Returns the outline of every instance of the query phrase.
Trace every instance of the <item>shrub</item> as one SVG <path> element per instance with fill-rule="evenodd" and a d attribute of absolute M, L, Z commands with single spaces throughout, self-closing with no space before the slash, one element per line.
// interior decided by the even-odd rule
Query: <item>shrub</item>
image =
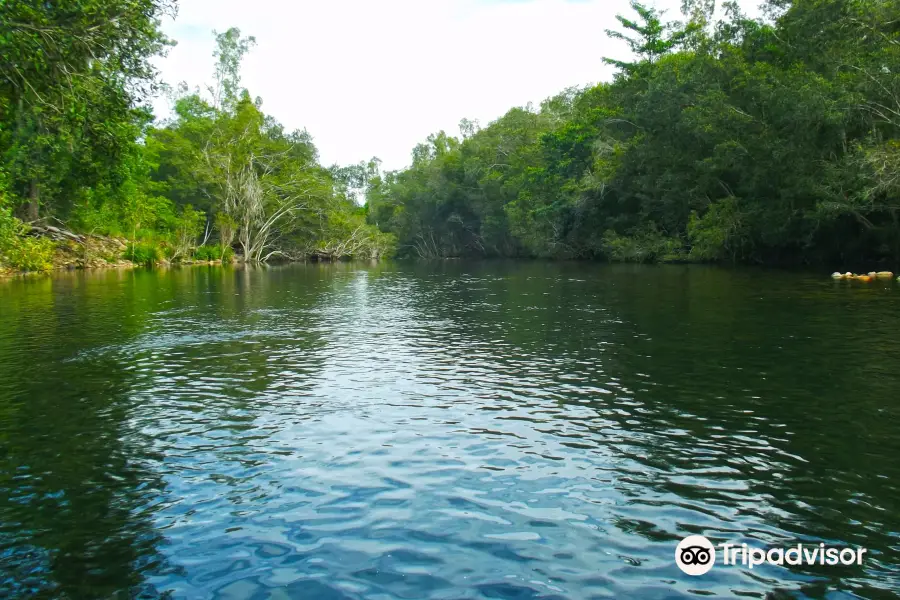
<path fill-rule="evenodd" d="M 204 261 L 211 261 L 218 260 L 221 255 L 221 249 L 217 247 L 205 245 L 195 248 L 194 251 L 193 256 L 195 260 Z"/>
<path fill-rule="evenodd" d="M 230 262 L 233 256 L 233 251 L 230 247 L 214 246 L 205 245 L 199 247 L 194 250 L 194 259 L 200 261 L 216 261 L 221 260 L 224 262 Z"/>
<path fill-rule="evenodd" d="M 667 236 L 651 226 L 639 231 L 629 236 L 621 235 L 611 230 L 606 232 L 603 237 L 602 244 L 604 254 L 610 260 L 620 262 L 662 262 L 683 260 L 685 256 L 682 242 L 677 238 Z"/>
<path fill-rule="evenodd" d="M 135 263 L 150 266 L 162 259 L 162 253 L 160 248 L 151 242 L 137 242 L 128 245 L 124 253 L 125 258 Z"/>
<path fill-rule="evenodd" d="M 114 194 L 109 185 L 102 184 L 92 188 L 82 188 L 76 192 L 72 209 L 68 222 L 77 230 L 91 234 L 117 236 L 124 233 L 121 221 L 121 212 L 120 207 L 114 198 Z"/>
<path fill-rule="evenodd" d="M 203 232 L 203 227 L 206 220 L 206 216 L 203 212 L 196 210 L 189 203 L 173 218 L 174 230 L 174 235 L 175 251 L 173 256 L 180 256 L 184 257 L 188 256 L 195 245 L 197 239 Z"/>
<path fill-rule="evenodd" d="M 54 245 L 49 239 L 41 238 L 27 237 L 28 226 L 13 216 L 10 209 L 0 204 L 0 266 L 4 266 L 17 271 L 38 272 L 46 272 L 52 268 L 52 260 Z"/>
<path fill-rule="evenodd" d="M 329 215 L 325 224 L 314 239 L 307 242 L 306 253 L 336 260 L 345 259 L 375 259 L 393 256 L 396 250 L 396 238 L 394 234 L 381 232 L 377 227 L 367 224 L 362 214 L 336 212 Z"/>
<path fill-rule="evenodd" d="M 711 204 L 702 218 L 695 212 L 691 213 L 687 229 L 688 238 L 691 243 L 691 257 L 701 260 L 718 260 L 728 258 L 734 261 L 741 257 L 746 240 L 742 237 L 742 214 L 739 208 L 739 199 L 732 197 L 728 197 Z"/>

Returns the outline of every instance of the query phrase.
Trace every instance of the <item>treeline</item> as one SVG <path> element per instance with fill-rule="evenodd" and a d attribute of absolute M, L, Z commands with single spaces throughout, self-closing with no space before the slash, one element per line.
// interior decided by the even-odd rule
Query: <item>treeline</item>
<path fill-rule="evenodd" d="M 117 236 L 128 239 L 126 257 L 145 264 L 160 260 L 229 259 L 235 251 L 240 259 L 256 263 L 279 258 L 372 258 L 393 252 L 393 237 L 366 223 L 364 209 L 354 201 L 353 188 L 363 167 L 324 168 L 306 131 L 288 131 L 261 110 L 262 102 L 240 86 L 240 61 L 255 42 L 235 29 L 217 35 L 215 73 L 203 93 L 184 84 L 167 91 L 175 107 L 171 119 L 155 124 L 149 102 L 163 90 L 150 60 L 174 43 L 161 33 L 161 19 L 176 14 L 175 0 L 7 0 L 0 4 L 0 269 L 39 270 L 49 269 L 54 243 L 33 234 L 49 225 L 91 235 Z"/>
<path fill-rule="evenodd" d="M 439 132 L 414 149 L 411 168 L 382 174 L 377 159 L 346 167 L 323 167 L 306 131 L 286 131 L 240 83 L 240 62 L 255 42 L 234 29 L 218 34 L 212 83 L 202 91 L 183 84 L 168 92 L 174 108 L 170 119 L 155 123 L 148 102 L 162 90 L 150 60 L 173 43 L 161 33 L 160 19 L 175 12 L 174 0 L 7 0 L 0 4 L 0 269 L 39 270 L 49 268 L 54 244 L 35 234 L 50 225 L 85 234 L 125 237 L 127 257 L 137 261 L 238 258 L 251 262 L 301 258 L 372 258 L 397 253 L 417 257 L 540 257 L 627 260 L 718 260 L 769 263 L 818 261 L 843 266 L 900 263 L 900 2 L 884 0 L 766 0 L 766 19 L 749 19 L 730 1 L 717 10 L 713 0 L 684 0 L 682 21 L 668 23 L 654 10 L 633 1 L 634 14 L 607 35 L 627 42 L 634 61 L 604 59 L 618 68 L 614 81 L 585 89 L 572 88 L 534 107 L 515 108 L 485 128 L 464 119 L 459 138 Z"/>
<path fill-rule="evenodd" d="M 534 108 L 515 108 L 485 128 L 464 119 L 459 138 L 440 132 L 415 148 L 410 168 L 368 179 L 368 222 L 398 236 L 400 254 L 424 257 L 513 256 L 605 259 L 635 261 L 698 260 L 768 263 L 823 262 L 840 264 L 900 261 L 900 4 L 894 0 L 767 0 L 764 19 L 749 19 L 730 1 L 719 8 L 725 17 L 715 20 L 715 0 L 685 0 L 682 22 L 667 23 L 657 11 L 632 1 L 633 17 L 618 17 L 622 31 L 607 31 L 608 36 L 626 41 L 636 57 L 632 62 L 604 59 L 618 68 L 614 81 L 585 89 L 569 89 Z"/>

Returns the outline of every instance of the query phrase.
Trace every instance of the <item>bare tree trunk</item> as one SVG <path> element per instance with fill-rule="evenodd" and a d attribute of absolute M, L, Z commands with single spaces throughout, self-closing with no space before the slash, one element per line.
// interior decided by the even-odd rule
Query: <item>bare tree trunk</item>
<path fill-rule="evenodd" d="M 38 184 L 36 180 L 32 179 L 30 183 L 29 192 L 29 200 L 26 209 L 26 220 L 29 222 L 35 222 L 39 219 L 40 192 Z"/>

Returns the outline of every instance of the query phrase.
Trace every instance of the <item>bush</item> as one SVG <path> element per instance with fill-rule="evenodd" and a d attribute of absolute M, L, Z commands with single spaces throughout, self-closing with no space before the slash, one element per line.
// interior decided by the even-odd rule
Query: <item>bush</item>
<path fill-rule="evenodd" d="M 620 235 L 611 230 L 604 234 L 602 244 L 604 254 L 610 261 L 625 262 L 666 262 L 683 260 L 685 256 L 683 244 L 678 238 L 669 237 L 659 232 L 653 227 L 648 227 L 629 236 Z"/>
<path fill-rule="evenodd" d="M 77 191 L 72 210 L 68 220 L 73 229 L 91 234 L 115 236 L 123 235 L 124 231 L 121 221 L 121 209 L 113 198 L 114 193 L 108 185 L 102 184 L 92 188 L 82 188 Z"/>
<path fill-rule="evenodd" d="M 728 258 L 734 261 L 741 258 L 746 241 L 742 238 L 742 215 L 739 209 L 739 202 L 737 198 L 728 197 L 711 204 L 702 218 L 695 212 L 691 213 L 687 229 L 688 238 L 692 245 L 690 253 L 694 259 L 714 261 Z"/>
<path fill-rule="evenodd" d="M 182 210 L 173 218 L 175 251 L 173 256 L 180 256 L 184 257 L 188 256 L 195 245 L 197 239 L 203 232 L 203 227 L 206 220 L 206 216 L 203 212 L 196 210 L 189 204 L 182 208 Z"/>
<path fill-rule="evenodd" d="M 11 246 L 1 251 L 3 263 L 16 270 L 30 272 L 46 272 L 52 269 L 52 259 L 54 252 L 54 245 L 51 240 L 44 238 L 18 237 Z"/>
<path fill-rule="evenodd" d="M 234 253 L 230 247 L 212 246 L 205 245 L 199 247 L 194 250 L 193 259 L 200 261 L 215 261 L 230 262 L 233 257 Z"/>
<path fill-rule="evenodd" d="M 148 242 L 129 243 L 124 253 L 125 258 L 137 264 L 151 266 L 161 260 L 163 254 L 160 248 L 153 243 Z"/>
<path fill-rule="evenodd" d="M 308 242 L 304 251 L 308 254 L 337 260 L 346 259 L 374 259 L 390 257 L 395 254 L 397 243 L 395 234 L 381 232 L 377 227 L 366 223 L 364 215 L 348 212 L 335 212 L 328 215 L 327 221 L 316 237 Z"/>
<path fill-rule="evenodd" d="M 221 256 L 221 249 L 217 247 L 204 245 L 205 246 L 200 246 L 194 249 L 193 258 L 199 261 L 210 261 L 219 260 Z"/>
<path fill-rule="evenodd" d="M 41 238 L 27 237 L 28 226 L 13 216 L 10 209 L 0 204 L 0 265 L 17 271 L 36 272 L 46 272 L 52 268 L 52 260 L 54 245 L 49 239 Z"/>

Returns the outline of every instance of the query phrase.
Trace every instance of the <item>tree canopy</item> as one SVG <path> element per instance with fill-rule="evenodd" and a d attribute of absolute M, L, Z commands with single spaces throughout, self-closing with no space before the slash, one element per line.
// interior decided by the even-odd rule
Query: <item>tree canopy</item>
<path fill-rule="evenodd" d="M 0 263 L 25 268 L 46 264 L 47 246 L 27 237 L 28 226 L 59 222 L 76 231 L 123 236 L 129 240 L 128 257 L 142 261 L 237 255 L 247 261 L 301 258 L 379 257 L 393 253 L 416 257 L 547 257 L 646 261 L 661 260 L 785 262 L 900 263 L 900 4 L 883 0 L 766 0 L 764 19 L 749 19 L 733 1 L 685 0 L 678 22 L 635 0 L 608 37 L 623 42 L 623 56 L 597 58 L 618 68 L 614 80 L 589 87 L 567 89 L 539 105 L 514 108 L 488 126 L 463 118 L 458 135 L 440 130 L 412 150 L 410 168 L 384 173 L 377 158 L 351 165 L 322 166 L 309 132 L 286 130 L 241 83 L 241 63 L 256 41 L 235 28 L 216 33 L 212 80 L 194 88 L 184 82 L 169 90 L 173 108 L 169 119 L 155 123 L 147 101 L 163 89 L 150 60 L 173 43 L 161 33 L 161 18 L 176 13 L 174 0 L 9 0 L 0 7 Z"/>
<path fill-rule="evenodd" d="M 215 35 L 214 73 L 204 93 L 183 83 L 171 91 L 173 117 L 156 124 L 146 102 L 162 88 L 149 60 L 172 44 L 160 31 L 161 18 L 176 11 L 170 0 L 70 0 L 52 3 L 12 0 L 0 6 L 0 164 L 0 262 L 19 268 L 47 267 L 47 247 L 23 237 L 30 224 L 62 223 L 77 231 L 128 237 L 127 257 L 140 262 L 197 258 L 226 258 L 236 249 L 245 261 L 262 262 L 275 257 L 377 257 L 392 251 L 392 236 L 366 223 L 364 211 L 337 171 L 321 167 L 312 138 L 304 131 L 286 131 L 241 84 L 241 62 L 256 42 L 236 28 Z"/>
<path fill-rule="evenodd" d="M 401 253 L 417 256 L 531 256 L 625 260 L 721 260 L 774 263 L 860 260 L 894 262 L 900 260 L 898 161 L 900 113 L 900 13 L 897 3 L 878 0 L 769 0 L 767 21 L 746 18 L 734 3 L 725 2 L 723 19 L 713 22 L 714 2 L 693 0 L 684 3 L 684 22 L 667 24 L 656 10 L 632 1 L 635 17 L 618 17 L 623 29 L 608 34 L 627 43 L 632 58 L 605 59 L 620 69 L 613 82 L 565 92 L 544 102 L 539 109 L 515 108 L 486 127 L 454 138 L 441 131 L 414 150 L 411 167 L 384 175 L 369 189 L 369 221 L 399 236 Z"/>

